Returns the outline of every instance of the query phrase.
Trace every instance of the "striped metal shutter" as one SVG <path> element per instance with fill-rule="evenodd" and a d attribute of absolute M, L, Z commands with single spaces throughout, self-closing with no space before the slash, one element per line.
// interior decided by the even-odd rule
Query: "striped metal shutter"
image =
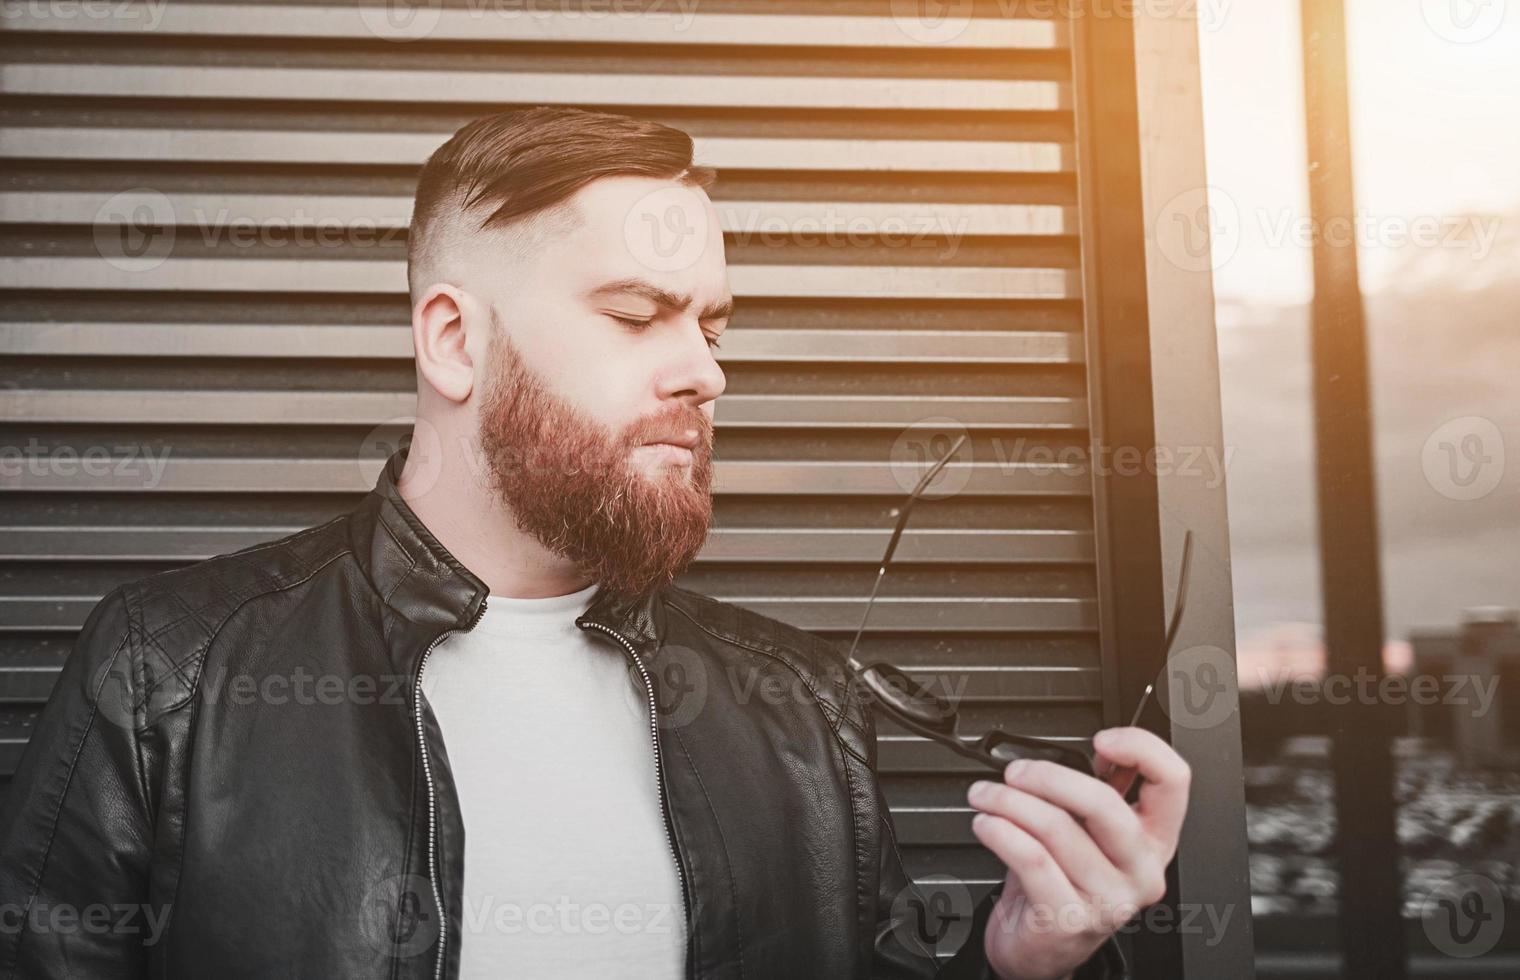
<path fill-rule="evenodd" d="M 0 189 L 4 459 L 0 482 L 0 769 L 7 777 L 85 613 L 112 585 L 312 525 L 353 505 L 399 437 L 413 401 L 403 243 L 416 169 L 431 149 L 467 119 L 516 104 L 567 103 L 639 114 L 692 132 L 700 160 L 722 171 L 712 193 L 724 218 L 737 311 L 720 355 L 729 386 L 717 409 L 720 462 L 712 543 L 681 584 L 849 642 L 899 503 L 923 458 L 970 434 L 937 499 L 917 507 L 862 644 L 864 654 L 941 676 L 963 699 L 971 726 L 1078 739 L 1101 724 L 1091 482 L 1071 456 L 1087 444 L 1087 416 L 1068 25 L 984 7 L 975 19 L 915 17 L 908 3 L 709 0 L 626 17 L 613 5 L 511 15 L 484 4 L 387 9 L 263 3 L 193 3 L 90 9 L 7 6 L 0 148 L 8 172 Z M 882 723 L 880 763 L 912 875 L 950 874 L 984 887 L 1001 876 L 971 835 L 962 793 L 974 771 L 947 752 Z"/>

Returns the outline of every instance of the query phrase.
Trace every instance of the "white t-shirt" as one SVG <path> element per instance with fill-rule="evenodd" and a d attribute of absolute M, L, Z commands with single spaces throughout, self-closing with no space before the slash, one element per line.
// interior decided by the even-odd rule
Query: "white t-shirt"
<path fill-rule="evenodd" d="M 489 596 L 486 611 L 473 631 L 451 635 L 432 650 L 421 679 L 422 690 L 439 721 L 457 789 L 465 831 L 463 935 L 459 937 L 463 979 L 569 980 L 615 976 L 677 980 L 685 974 L 685 918 L 679 880 L 660 806 L 647 699 L 641 679 L 615 640 L 574 625 L 596 591 L 596 583 L 579 592 L 540 600 Z"/>

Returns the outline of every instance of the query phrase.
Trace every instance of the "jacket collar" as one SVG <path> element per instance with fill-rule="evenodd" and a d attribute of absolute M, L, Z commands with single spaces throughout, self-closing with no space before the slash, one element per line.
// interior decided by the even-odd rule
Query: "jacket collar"
<path fill-rule="evenodd" d="M 402 497 L 396 486 L 410 446 L 406 443 L 387 460 L 372 490 L 349 515 L 350 544 L 365 574 L 386 605 L 408 621 L 433 632 L 471 629 L 484 611 L 489 587 L 453 556 L 429 530 Z M 660 642 L 664 632 L 663 588 L 635 598 L 618 598 L 599 588 L 576 624 L 594 623 L 617 631 L 643 655 Z"/>

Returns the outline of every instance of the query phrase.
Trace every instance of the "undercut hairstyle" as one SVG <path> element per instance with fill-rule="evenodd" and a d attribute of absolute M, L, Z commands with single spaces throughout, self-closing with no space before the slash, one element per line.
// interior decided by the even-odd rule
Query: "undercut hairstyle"
<path fill-rule="evenodd" d="M 625 115 L 558 106 L 539 106 L 489 115 L 468 123 L 429 156 L 419 175 L 407 242 L 409 288 L 414 303 L 440 272 L 444 252 L 453 245 L 467 246 L 471 237 L 488 229 L 514 229 L 514 251 L 520 254 L 541 236 L 576 226 L 576 216 L 563 204 L 584 186 L 601 177 L 628 175 L 672 180 L 706 189 L 717 178 L 715 169 L 693 165 L 693 139 L 682 130 Z"/>

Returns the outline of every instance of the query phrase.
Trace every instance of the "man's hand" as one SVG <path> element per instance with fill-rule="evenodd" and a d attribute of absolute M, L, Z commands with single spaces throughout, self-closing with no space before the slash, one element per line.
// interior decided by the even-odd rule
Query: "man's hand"
<path fill-rule="evenodd" d="M 1090 957 L 1112 933 L 1145 907 L 1159 901 L 1165 894 L 1165 871 L 1175 852 L 1188 801 L 1191 768 L 1168 744 L 1142 728 L 1114 728 L 1099 733 L 1094 740 L 1100 774 L 1111 765 L 1134 768 L 1145 781 L 1133 808 L 1108 784 L 1052 762 L 1025 760 L 1008 765 L 1003 783 L 982 780 L 972 786 L 967 800 L 980 811 L 972 821 L 973 834 L 1009 868 L 1004 889 L 988 920 L 985 935 L 985 953 L 991 969 L 1006 980 L 1054 980 L 1068 975 Z"/>

